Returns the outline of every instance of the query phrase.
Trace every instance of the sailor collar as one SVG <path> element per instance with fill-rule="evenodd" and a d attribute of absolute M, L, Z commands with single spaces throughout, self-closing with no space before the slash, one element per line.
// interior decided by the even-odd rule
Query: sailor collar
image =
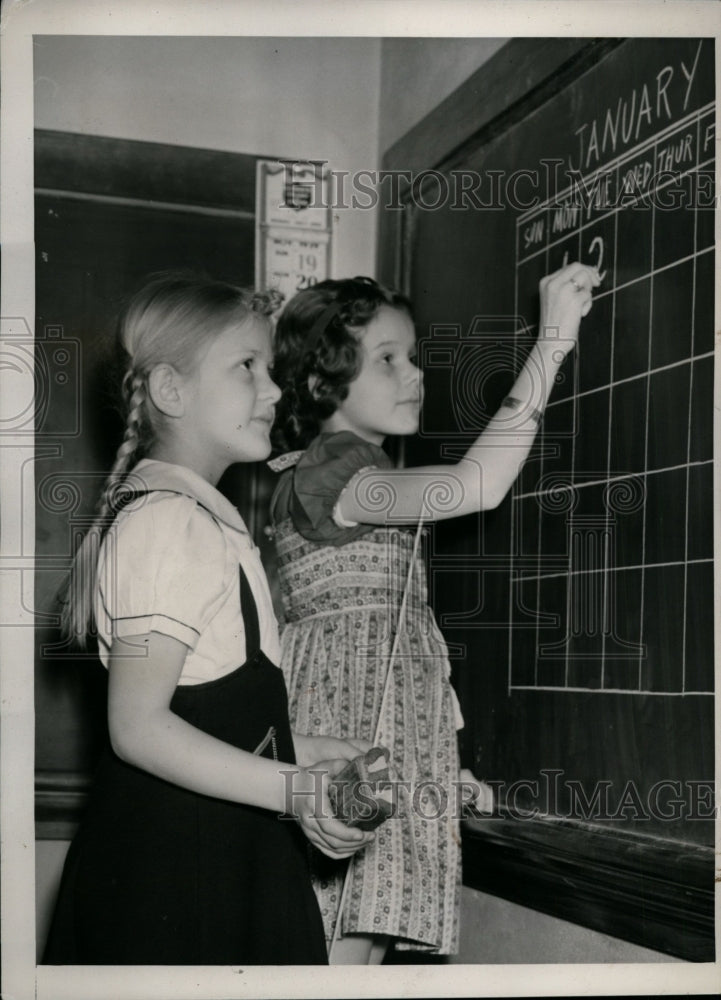
<path fill-rule="evenodd" d="M 189 468 L 153 459 L 142 459 L 131 471 L 127 481 L 134 491 L 166 491 L 185 495 L 194 499 L 220 521 L 234 529 L 248 535 L 248 530 L 235 506 L 213 486 Z"/>

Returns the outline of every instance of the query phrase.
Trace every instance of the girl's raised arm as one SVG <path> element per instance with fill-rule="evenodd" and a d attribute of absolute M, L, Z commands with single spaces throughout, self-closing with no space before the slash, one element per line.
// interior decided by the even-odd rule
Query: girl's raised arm
<path fill-rule="evenodd" d="M 234 747 L 198 729 L 171 711 L 170 702 L 177 685 L 188 648 L 177 639 L 157 632 L 112 641 L 109 664 L 108 719 L 111 743 L 114 751 L 124 761 L 172 783 L 198 793 L 271 810 L 280 815 L 291 810 L 312 843 L 327 855 L 336 858 L 346 857 L 371 841 L 374 836 L 351 828 L 332 818 L 327 793 L 327 774 L 320 778 L 305 768 L 270 760 Z M 346 760 L 324 762 L 330 771 L 341 770 Z M 289 783 L 294 794 L 288 797 Z"/>
<path fill-rule="evenodd" d="M 337 510 L 343 521 L 373 524 L 403 523 L 420 519 L 439 520 L 494 508 L 502 501 L 515 480 L 534 442 L 539 422 L 554 383 L 556 373 L 565 356 L 575 345 L 581 318 L 589 312 L 592 302 L 592 289 L 601 283 L 597 269 L 574 262 L 541 280 L 541 312 L 538 338 L 504 403 L 460 461 L 455 464 L 439 464 L 395 470 L 363 471 L 354 477 L 339 499 Z"/>

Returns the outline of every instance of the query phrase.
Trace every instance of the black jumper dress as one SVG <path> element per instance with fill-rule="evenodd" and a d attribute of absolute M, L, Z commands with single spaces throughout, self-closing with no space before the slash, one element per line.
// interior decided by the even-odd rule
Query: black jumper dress
<path fill-rule="evenodd" d="M 267 810 L 196 794 L 125 763 L 106 748 L 82 824 L 68 852 L 43 964 L 233 965 L 254 964 L 328 964 L 321 916 L 309 876 L 307 842 L 296 822 Z M 257 609 L 247 578 L 239 566 L 241 607 L 246 631 L 247 660 L 230 674 L 209 682 L 177 687 L 170 705 L 173 712 L 196 727 L 236 747 L 293 764 L 295 760 L 283 674 L 261 651 Z"/>

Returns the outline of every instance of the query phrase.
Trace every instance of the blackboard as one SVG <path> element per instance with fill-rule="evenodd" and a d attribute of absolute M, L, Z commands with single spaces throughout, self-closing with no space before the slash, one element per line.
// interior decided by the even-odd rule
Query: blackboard
<path fill-rule="evenodd" d="M 513 42 L 386 158 L 386 168 L 414 167 L 401 211 L 386 212 L 384 278 L 404 285 L 414 303 L 427 391 L 421 434 L 406 448 L 409 463 L 457 458 L 499 403 L 538 329 L 538 279 L 571 259 L 598 264 L 606 276 L 582 329 L 580 349 L 563 364 L 533 452 L 509 498 L 495 511 L 438 525 L 426 554 L 432 600 L 453 654 L 453 670 L 466 720 L 464 755 L 478 775 L 496 783 L 503 819 L 466 828 L 464 858 L 470 883 L 528 902 L 514 880 L 513 843 L 521 877 L 548 866 L 533 905 L 548 909 L 550 897 L 568 897 L 561 914 L 593 924 L 595 918 L 579 911 L 579 872 L 595 871 L 587 905 L 615 912 L 616 925 L 595 925 L 689 958 L 713 955 L 714 652 L 712 431 L 714 360 L 714 40 L 692 38 L 588 41 L 559 45 L 555 62 L 550 42 Z M 477 857 L 493 841 L 503 856 L 496 881 Z M 560 848 L 567 875 L 547 876 Z M 652 890 L 648 872 L 663 871 Z M 687 914 L 679 900 L 695 900 Z"/>
<path fill-rule="evenodd" d="M 42 838 L 68 838 L 74 830 L 89 782 L 106 737 L 106 676 L 91 641 L 85 653 L 63 639 L 58 628 L 58 594 L 76 544 L 92 521 L 100 492 L 123 433 L 114 348 L 115 323 L 124 299 L 151 273 L 171 268 L 188 268 L 247 287 L 253 286 L 256 156 L 52 131 L 38 131 L 35 136 L 36 322 L 38 341 L 35 366 L 38 388 L 35 418 L 35 745 L 37 834 Z M 272 475 L 259 465 L 252 469 L 232 469 L 222 479 L 221 488 L 236 503 L 260 544 L 269 545 L 259 519 L 272 487 Z"/>

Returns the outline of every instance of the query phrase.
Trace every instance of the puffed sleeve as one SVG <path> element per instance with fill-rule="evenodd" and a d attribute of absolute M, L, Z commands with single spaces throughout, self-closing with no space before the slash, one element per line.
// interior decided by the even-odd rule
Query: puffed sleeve
<path fill-rule="evenodd" d="M 285 474 L 292 477 L 292 485 L 288 497 L 289 513 L 298 532 L 309 540 L 332 545 L 342 545 L 372 530 L 374 525 L 338 523 L 334 511 L 340 495 L 352 478 L 363 469 L 376 468 L 392 468 L 392 461 L 381 448 L 359 438 L 351 432 L 341 432 L 333 435 L 322 435 L 314 441 L 302 457 L 293 471 Z"/>
<path fill-rule="evenodd" d="M 141 635 L 154 631 L 176 638 L 193 650 L 202 632 L 224 598 L 224 581 L 228 548 L 220 528 L 209 513 L 188 496 L 170 496 L 157 494 L 126 510 L 116 519 L 105 540 L 100 565 L 99 583 L 100 595 L 112 624 L 113 636 Z"/>

